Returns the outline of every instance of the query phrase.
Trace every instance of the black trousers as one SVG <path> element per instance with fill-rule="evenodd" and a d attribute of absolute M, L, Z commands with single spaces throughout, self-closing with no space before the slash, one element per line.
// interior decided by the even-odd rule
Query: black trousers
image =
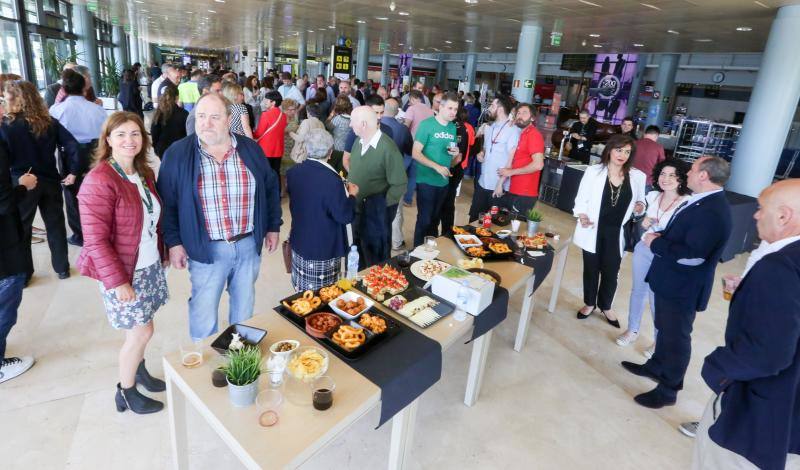
<path fill-rule="evenodd" d="M 63 195 L 66 211 L 66 218 L 68 226 L 78 241 L 82 242 L 83 238 L 80 219 L 78 201 L 77 197 L 83 180 L 83 176 L 78 176 L 75 181 L 75 183 L 69 186 L 63 186 Z"/>
<path fill-rule="evenodd" d="M 452 228 L 454 224 L 455 216 L 455 203 L 457 190 L 463 178 L 464 172 L 459 163 L 456 167 L 451 168 L 451 176 L 449 180 L 448 191 L 438 217 L 435 218 L 434 225 L 438 232 L 439 223 L 441 223 L 441 236 L 447 236 L 452 234 Z"/>
<path fill-rule="evenodd" d="M 23 227 L 25 239 L 24 245 L 28 251 L 29 260 L 27 274 L 30 278 L 34 272 L 32 256 L 30 249 L 32 233 L 32 225 L 38 208 L 41 213 L 47 233 L 47 239 L 51 254 L 51 262 L 54 270 L 58 273 L 68 272 L 69 268 L 64 212 L 63 207 L 64 203 L 60 182 L 49 181 L 40 179 L 35 189 L 28 191 L 25 196 L 19 204 L 19 209 Z"/>
<path fill-rule="evenodd" d="M 668 298 L 655 294 L 655 308 L 658 313 L 655 319 L 655 326 L 658 331 L 655 354 L 644 366 L 650 371 L 661 378 L 658 388 L 667 396 L 675 397 L 683 387 L 683 380 L 690 361 L 691 351 L 691 334 L 696 313 L 694 299 L 676 299 Z"/>
<path fill-rule="evenodd" d="M 621 262 L 619 243 L 619 227 L 606 227 L 600 226 L 598 230 L 595 253 L 583 250 L 583 278 L 584 304 L 588 306 L 595 306 L 604 311 L 611 309 L 617 286 L 618 274 Z"/>
<path fill-rule="evenodd" d="M 501 200 L 501 205 L 511 211 L 523 215 L 527 214 L 535 205 L 538 199 L 538 196 L 527 196 L 517 195 L 506 192 Z"/>
<path fill-rule="evenodd" d="M 478 220 L 480 213 L 484 213 L 490 210 L 493 205 L 501 206 L 502 198 L 495 198 L 493 195 L 493 190 L 489 190 L 482 188 L 479 184 L 477 179 L 475 179 L 473 196 L 471 206 L 469 212 L 469 221 L 470 223 Z"/>
<path fill-rule="evenodd" d="M 280 172 L 281 161 L 282 159 L 280 156 L 275 158 L 267 158 L 269 165 L 275 172 L 278 182 L 279 195 L 282 191 L 282 184 Z"/>

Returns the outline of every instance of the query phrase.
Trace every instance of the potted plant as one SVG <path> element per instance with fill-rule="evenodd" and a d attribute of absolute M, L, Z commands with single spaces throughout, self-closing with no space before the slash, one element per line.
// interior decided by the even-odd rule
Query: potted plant
<path fill-rule="evenodd" d="M 232 350 L 228 351 L 228 364 L 223 367 L 228 385 L 229 397 L 234 407 L 245 407 L 254 403 L 258 390 L 258 379 L 261 373 L 260 367 L 261 359 L 261 352 L 259 346 L 246 346 L 240 349 Z"/>
<path fill-rule="evenodd" d="M 543 218 L 541 213 L 535 209 L 531 208 L 526 214 L 527 222 L 527 236 L 532 237 L 538 232 L 539 225 Z"/>
<path fill-rule="evenodd" d="M 101 87 L 104 94 L 109 98 L 113 99 L 113 109 L 117 110 L 117 97 L 120 90 L 121 72 L 117 63 L 116 59 L 112 56 L 102 62 L 101 81 Z"/>

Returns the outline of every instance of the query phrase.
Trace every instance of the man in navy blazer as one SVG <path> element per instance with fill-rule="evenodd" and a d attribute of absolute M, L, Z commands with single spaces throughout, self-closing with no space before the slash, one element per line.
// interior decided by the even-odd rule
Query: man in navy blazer
<path fill-rule="evenodd" d="M 759 198 L 759 209 L 755 215 L 759 236 L 767 245 L 765 250 L 759 249 L 762 255 L 745 274 L 731 300 L 724 345 L 715 349 L 705 360 L 702 370 L 703 379 L 716 395 L 710 400 L 699 426 L 696 439 L 693 467 L 698 469 L 749 468 L 753 466 L 764 469 L 800 468 L 800 402 L 798 392 L 800 381 L 800 270 L 800 179 L 779 182 L 764 190 Z"/>
<path fill-rule="evenodd" d="M 643 365 L 623 361 L 621 365 L 634 374 L 650 378 L 658 382 L 657 388 L 635 397 L 635 401 L 644 407 L 657 408 L 674 404 L 681 389 L 691 353 L 691 333 L 696 312 L 706 309 L 713 283 L 716 266 L 730 234 L 732 225 L 730 209 L 722 188 L 730 174 L 729 164 L 721 158 L 705 156 L 695 161 L 687 177 L 687 184 L 694 194 L 690 199 L 680 206 L 663 232 L 646 234 L 644 241 L 655 255 L 646 279 L 655 294 L 655 326 L 658 331 L 655 354 Z"/>

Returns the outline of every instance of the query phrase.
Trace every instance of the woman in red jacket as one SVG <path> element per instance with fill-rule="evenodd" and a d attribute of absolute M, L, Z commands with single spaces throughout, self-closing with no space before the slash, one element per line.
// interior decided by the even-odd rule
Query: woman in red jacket
<path fill-rule="evenodd" d="M 280 179 L 280 164 L 285 150 L 284 132 L 287 125 L 287 117 L 281 110 L 282 97 L 278 91 L 270 91 L 266 95 L 262 105 L 264 111 L 261 116 L 254 137 L 259 144 L 265 155 L 272 169 L 276 172 L 276 176 Z"/>
<path fill-rule="evenodd" d="M 151 392 L 165 391 L 164 381 L 151 377 L 144 365 L 144 351 L 153 333 L 153 315 L 169 298 L 163 266 L 167 258 L 160 228 L 161 202 L 156 192 L 153 172 L 147 164 L 149 141 L 142 120 L 135 114 L 128 112 L 116 112 L 104 122 L 95 156 L 96 164 L 86 177 L 78 197 L 82 228 L 84 232 L 84 245 L 77 262 L 81 273 L 100 282 L 100 290 L 109 321 L 114 328 L 126 330 L 126 338 L 119 354 L 119 380 L 115 400 L 118 412 L 128 409 L 140 414 L 157 412 L 163 408 L 163 403 L 141 394 L 136 387 L 137 382 Z"/>

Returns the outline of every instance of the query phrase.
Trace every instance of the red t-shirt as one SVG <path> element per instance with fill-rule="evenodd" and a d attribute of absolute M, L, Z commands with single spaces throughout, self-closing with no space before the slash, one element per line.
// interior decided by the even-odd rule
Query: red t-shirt
<path fill-rule="evenodd" d="M 633 162 L 633 166 L 646 174 L 646 184 L 652 185 L 652 173 L 655 165 L 666 158 L 664 148 L 658 143 L 647 138 L 643 138 L 636 141 L 636 149 Z"/>
<path fill-rule="evenodd" d="M 257 141 L 261 148 L 267 158 L 282 158 L 284 153 L 284 134 L 287 123 L 286 115 L 282 113 L 279 107 L 273 107 L 261 115 L 254 137 Z"/>
<path fill-rule="evenodd" d="M 533 154 L 544 153 L 544 141 L 542 135 L 533 125 L 530 125 L 522 131 L 512 162 L 512 169 L 524 167 L 531 163 Z M 535 171 L 537 172 L 520 175 L 515 175 L 511 177 L 509 192 L 515 195 L 533 197 L 537 197 L 539 192 L 539 184 L 541 171 Z"/>

